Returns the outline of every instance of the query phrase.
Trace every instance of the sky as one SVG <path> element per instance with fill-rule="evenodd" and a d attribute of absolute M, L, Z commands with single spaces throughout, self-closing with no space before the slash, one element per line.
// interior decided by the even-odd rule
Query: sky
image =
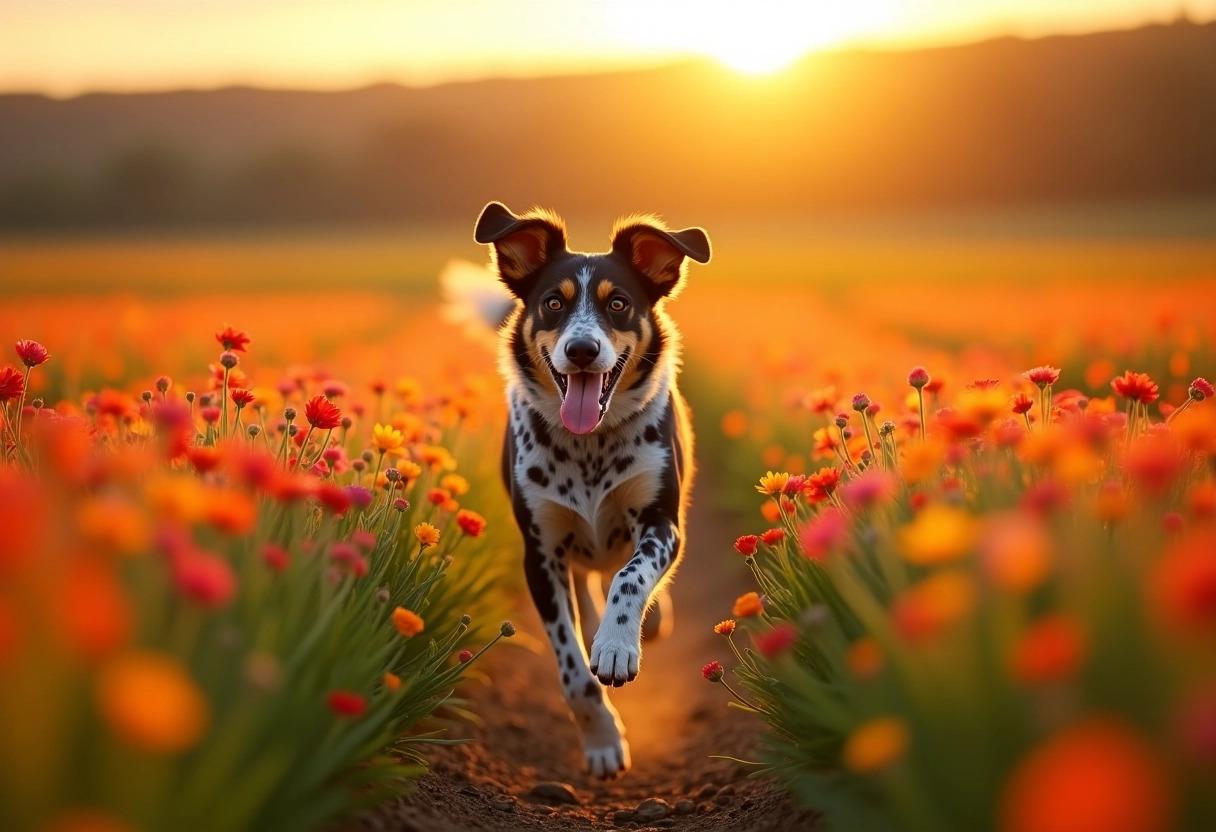
<path fill-rule="evenodd" d="M 496 76 L 525 76 L 645 66 L 694 56 L 711 57 L 744 73 L 774 72 L 811 50 L 858 45 L 880 48 L 909 48 L 970 41 L 1007 34 L 1029 37 L 1129 27 L 1173 20 L 1183 12 L 1198 22 L 1216 19 L 1216 0 L 0 0 L 0 92 L 22 91 L 71 96 L 85 92 L 205 88 L 241 84 L 283 88 L 340 89 L 387 81 L 423 85 Z"/>

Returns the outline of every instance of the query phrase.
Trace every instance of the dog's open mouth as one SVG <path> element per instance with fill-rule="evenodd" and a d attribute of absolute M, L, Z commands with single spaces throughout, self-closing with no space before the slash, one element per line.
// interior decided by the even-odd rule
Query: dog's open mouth
<path fill-rule="evenodd" d="M 621 377 L 630 352 L 625 350 L 611 369 L 604 373 L 579 372 L 567 374 L 559 373 L 554 366 L 547 351 L 542 350 L 542 354 L 558 388 L 561 401 L 560 415 L 563 423 L 572 433 L 585 434 L 594 430 L 605 414 L 616 386 Z"/>

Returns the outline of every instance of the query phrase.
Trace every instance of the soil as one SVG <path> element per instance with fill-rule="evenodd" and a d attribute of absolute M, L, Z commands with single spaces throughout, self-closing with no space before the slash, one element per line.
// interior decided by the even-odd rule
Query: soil
<path fill-rule="evenodd" d="M 702 665 L 716 658 L 728 666 L 729 649 L 711 627 L 728 614 L 734 597 L 750 588 L 749 577 L 729 546 L 734 536 L 713 504 L 710 479 L 701 472 L 688 524 L 686 557 L 671 591 L 675 610 L 675 630 L 663 640 L 645 642 L 639 678 L 610 694 L 626 725 L 634 767 L 621 778 L 603 783 L 584 774 L 575 727 L 561 697 L 556 665 L 535 612 L 526 600 L 513 620 L 523 637 L 501 643 L 486 656 L 485 681 L 463 690 L 482 722 L 457 728 L 474 742 L 431 750 L 432 771 L 419 780 L 415 792 L 348 823 L 346 832 L 447 832 L 525 830 L 671 829 L 713 832 L 809 832 L 816 827 L 814 814 L 797 810 L 769 779 L 748 777 L 753 768 L 721 756 L 754 761 L 763 724 L 751 715 L 727 706 L 729 695 L 722 687 L 703 680 Z"/>

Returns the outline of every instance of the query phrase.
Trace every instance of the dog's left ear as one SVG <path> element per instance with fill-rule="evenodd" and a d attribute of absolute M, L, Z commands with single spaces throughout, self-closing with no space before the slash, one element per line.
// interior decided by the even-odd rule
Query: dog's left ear
<path fill-rule="evenodd" d="M 614 231 L 612 243 L 613 250 L 628 259 L 636 270 L 650 279 L 660 297 L 668 296 L 681 285 L 685 269 L 685 258 L 690 258 L 699 263 L 707 263 L 711 256 L 711 246 L 707 235 L 701 228 L 695 227 L 677 231 L 668 231 L 654 218 L 630 218 L 621 222 Z"/>

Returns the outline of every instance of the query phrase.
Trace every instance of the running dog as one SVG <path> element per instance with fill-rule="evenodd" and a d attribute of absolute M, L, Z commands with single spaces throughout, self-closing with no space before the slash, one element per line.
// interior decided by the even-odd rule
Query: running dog
<path fill-rule="evenodd" d="M 680 337 L 662 307 L 684 282 L 686 257 L 705 264 L 712 254 L 708 237 L 699 227 L 672 232 L 653 216 L 631 216 L 616 223 L 609 252 L 598 254 L 570 252 L 562 219 L 542 209 L 518 215 L 495 201 L 484 208 L 475 226 L 475 240 L 491 247 L 492 267 L 515 300 L 503 326 L 499 360 L 510 411 L 501 470 L 523 538 L 525 579 L 557 658 L 565 698 L 580 730 L 587 769 L 598 778 L 613 778 L 631 766 L 623 724 L 601 685 L 623 686 L 639 672 L 642 636 L 657 634 L 664 626 L 661 607 L 670 605 L 664 588 L 683 556 L 684 519 L 692 477 L 693 438 L 686 406 L 676 387 Z M 599 576 L 610 579 L 606 595 Z"/>

